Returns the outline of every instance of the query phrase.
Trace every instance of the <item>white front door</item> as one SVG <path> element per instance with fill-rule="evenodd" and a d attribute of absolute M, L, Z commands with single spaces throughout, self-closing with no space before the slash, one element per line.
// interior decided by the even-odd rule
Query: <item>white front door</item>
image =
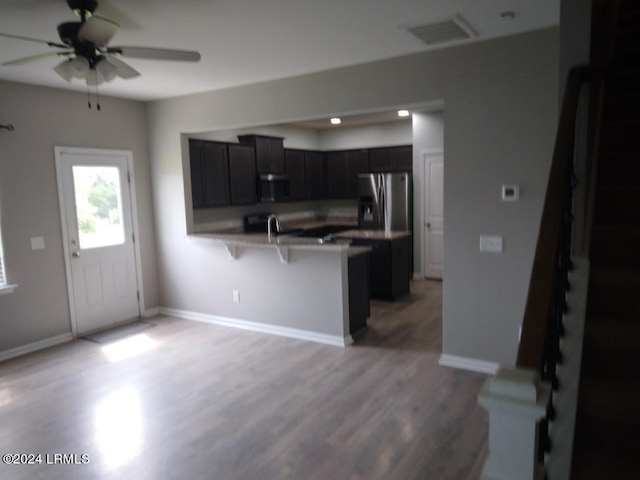
<path fill-rule="evenodd" d="M 75 333 L 79 336 L 139 317 L 138 289 L 133 230 L 129 169 L 132 152 L 56 147 L 56 162 L 67 270 L 70 300 Z"/>
<path fill-rule="evenodd" d="M 424 168 L 424 206 L 423 237 L 424 247 L 423 266 L 424 276 L 428 278 L 443 278 L 443 254 L 444 250 L 443 241 L 443 152 L 423 152 Z"/>

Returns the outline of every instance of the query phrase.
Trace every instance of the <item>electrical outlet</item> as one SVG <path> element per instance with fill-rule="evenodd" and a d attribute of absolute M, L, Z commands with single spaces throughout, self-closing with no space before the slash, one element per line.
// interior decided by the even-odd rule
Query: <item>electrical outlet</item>
<path fill-rule="evenodd" d="M 503 249 L 503 239 L 501 236 L 497 236 L 481 235 L 480 238 L 480 252 L 502 253 Z"/>
<path fill-rule="evenodd" d="M 239 291 L 237 290 L 233 290 L 233 299 L 234 303 L 240 303 L 240 298 Z"/>

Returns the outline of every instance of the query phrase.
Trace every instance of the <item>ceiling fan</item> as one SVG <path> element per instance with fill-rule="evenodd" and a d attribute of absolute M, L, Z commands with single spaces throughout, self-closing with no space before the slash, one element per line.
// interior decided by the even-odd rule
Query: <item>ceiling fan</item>
<path fill-rule="evenodd" d="M 125 79 L 141 76 L 139 72 L 118 58 L 125 57 L 160 60 L 198 62 L 201 57 L 199 52 L 180 50 L 143 47 L 119 46 L 109 46 L 108 44 L 119 28 L 118 23 L 93 14 L 98 8 L 98 0 L 66 0 L 70 9 L 80 17 L 80 21 L 62 23 L 57 26 L 60 42 L 56 42 L 0 32 L 0 36 L 41 43 L 58 50 L 1 63 L 3 66 L 20 65 L 55 56 L 64 57 L 63 61 L 52 69 L 68 83 L 74 78 L 85 79 L 87 86 L 96 86 L 119 77 Z"/>

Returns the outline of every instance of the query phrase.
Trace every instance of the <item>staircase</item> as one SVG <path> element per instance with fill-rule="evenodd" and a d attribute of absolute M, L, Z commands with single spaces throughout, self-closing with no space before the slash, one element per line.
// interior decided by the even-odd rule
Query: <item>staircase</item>
<path fill-rule="evenodd" d="M 605 90 L 590 250 L 591 270 L 581 376 L 578 402 L 571 479 L 582 480 L 611 478 L 617 480 L 640 479 L 640 3 L 636 0 L 622 0 L 617 32 L 614 67 L 605 79 Z"/>

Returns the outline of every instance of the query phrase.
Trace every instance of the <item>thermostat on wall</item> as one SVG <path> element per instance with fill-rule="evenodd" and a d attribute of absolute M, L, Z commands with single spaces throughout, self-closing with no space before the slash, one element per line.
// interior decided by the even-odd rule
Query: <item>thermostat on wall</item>
<path fill-rule="evenodd" d="M 519 198 L 519 185 L 502 185 L 502 201 L 517 201 Z"/>

